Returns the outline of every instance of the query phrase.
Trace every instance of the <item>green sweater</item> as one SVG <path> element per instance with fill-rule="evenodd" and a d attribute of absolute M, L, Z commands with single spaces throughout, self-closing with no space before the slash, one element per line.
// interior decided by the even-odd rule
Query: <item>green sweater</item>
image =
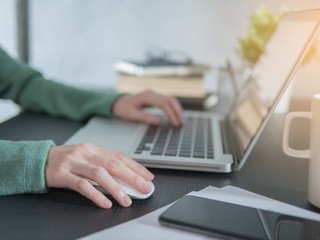
<path fill-rule="evenodd" d="M 112 116 L 112 106 L 115 101 L 120 95 L 113 92 L 95 92 L 64 85 L 44 78 L 39 72 L 20 62 L 13 59 L 0 48 L 0 98 L 6 99 L 10 99 L 27 109 L 40 112 L 45 112 L 53 116 L 65 117 L 74 120 L 83 120 L 93 115 Z M 42 193 L 47 191 L 45 180 L 44 171 L 48 150 L 55 145 L 53 141 L 49 140 L 39 141 L 23 141 L 17 142 L 0 140 L 0 195 L 24 193 Z"/>

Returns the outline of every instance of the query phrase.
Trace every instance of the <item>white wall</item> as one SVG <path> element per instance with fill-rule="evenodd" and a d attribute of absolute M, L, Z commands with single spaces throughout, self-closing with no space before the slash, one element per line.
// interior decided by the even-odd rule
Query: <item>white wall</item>
<path fill-rule="evenodd" d="M 15 28 L 16 23 L 15 6 L 15 0 L 0 0 L 0 45 L 4 48 L 11 54 L 14 56 L 17 56 L 16 35 Z"/>
<path fill-rule="evenodd" d="M 0 46 L 3 48 L 13 56 L 15 57 L 17 56 L 16 35 L 15 27 L 16 25 L 15 4 L 15 0 L 0 0 Z M 0 123 L 18 114 L 20 110 L 19 107 L 8 100 L 4 100 L 0 99 Z"/>
<path fill-rule="evenodd" d="M 260 6 L 266 5 L 275 13 L 279 13 L 284 7 L 302 9 L 316 7 L 320 7 L 319 1 L 313 0 L 241 0 L 146 0 L 54 0 L 31 0 L 31 62 L 35 67 L 44 71 L 48 76 L 60 81 L 82 86 L 99 87 L 113 87 L 116 83 L 116 74 L 111 68 L 112 63 L 119 58 L 143 58 L 145 50 L 154 46 L 170 50 L 180 49 L 188 53 L 196 60 L 216 66 L 223 65 L 227 57 L 237 61 L 235 51 L 238 37 L 244 35 L 248 24 L 248 16 Z M 207 77 L 207 85 L 215 85 L 213 73 Z"/>

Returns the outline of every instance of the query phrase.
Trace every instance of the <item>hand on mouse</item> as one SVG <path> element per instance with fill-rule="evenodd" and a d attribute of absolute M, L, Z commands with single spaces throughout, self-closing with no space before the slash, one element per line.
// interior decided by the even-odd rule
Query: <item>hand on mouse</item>
<path fill-rule="evenodd" d="M 131 120 L 140 121 L 149 124 L 159 124 L 161 120 L 160 117 L 143 111 L 143 107 L 150 106 L 158 107 L 163 110 L 168 117 L 170 121 L 173 126 L 178 126 L 182 125 L 184 121 L 183 119 L 182 108 L 178 102 L 175 98 L 162 95 L 156 93 L 152 91 L 146 91 L 141 93 L 133 95 L 125 95 L 119 98 L 115 103 L 113 107 L 113 114 L 124 119 Z"/>
<path fill-rule="evenodd" d="M 109 192 L 117 201 L 121 206 L 126 207 L 130 206 L 132 202 L 130 198 L 121 187 L 111 176 L 114 176 L 129 184 L 142 193 L 149 193 L 151 189 L 150 185 L 145 181 L 151 181 L 154 175 L 141 165 L 124 154 L 111 150 L 98 147 L 88 143 L 74 145 L 65 145 L 53 147 L 49 150 L 45 172 L 46 183 L 48 187 L 63 188 L 69 188 L 78 192 L 89 199 L 102 208 L 112 208 L 112 202 L 92 185 L 86 178 L 88 178 L 96 182 Z"/>

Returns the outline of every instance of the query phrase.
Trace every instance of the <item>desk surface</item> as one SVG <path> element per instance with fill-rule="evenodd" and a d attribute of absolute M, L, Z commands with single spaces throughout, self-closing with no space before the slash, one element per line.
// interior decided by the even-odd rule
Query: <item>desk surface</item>
<path fill-rule="evenodd" d="M 74 239 L 121 223 L 143 215 L 168 204 L 176 200 L 191 191 L 201 190 L 209 185 L 220 187 L 228 185 L 232 185 L 297 206 L 315 211 L 320 211 L 307 202 L 307 170 L 308 164 L 307 160 L 291 158 L 284 155 L 281 149 L 281 139 L 284 115 L 274 115 L 262 135 L 250 157 L 239 173 L 220 174 L 167 170 L 151 169 L 155 176 L 154 182 L 156 189 L 153 195 L 148 200 L 134 200 L 131 208 L 122 208 L 116 202 L 111 210 L 104 210 L 97 207 L 90 201 L 75 192 L 52 188 L 48 194 L 35 195 L 31 194 L 7 196 L 0 197 L 0 227 L 1 239 Z M 15 140 L 30 140 L 53 139 L 57 145 L 64 143 L 83 123 L 74 122 L 63 119 L 50 117 L 46 115 L 29 112 L 24 112 L 23 114 L 0 125 L 0 139 Z M 305 133 L 308 128 L 304 122 L 293 135 L 292 144 L 296 146 L 304 147 L 308 145 L 308 137 Z"/>

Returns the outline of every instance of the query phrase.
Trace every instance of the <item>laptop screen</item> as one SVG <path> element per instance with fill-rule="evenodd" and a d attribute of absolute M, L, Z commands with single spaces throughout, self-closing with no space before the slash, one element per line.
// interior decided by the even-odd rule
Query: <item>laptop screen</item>
<path fill-rule="evenodd" d="M 276 30 L 266 47 L 265 52 L 254 67 L 252 74 L 242 89 L 241 88 L 231 112 L 228 117 L 230 123 L 233 129 L 238 134 L 239 146 L 243 157 L 250 147 L 257 140 L 257 136 L 261 134 L 265 121 L 274 109 L 276 104 L 280 99 L 298 67 L 302 61 L 307 51 L 306 50 L 310 45 L 317 28 L 319 18 L 307 16 L 302 12 L 296 13 L 288 13 L 282 18 Z"/>

